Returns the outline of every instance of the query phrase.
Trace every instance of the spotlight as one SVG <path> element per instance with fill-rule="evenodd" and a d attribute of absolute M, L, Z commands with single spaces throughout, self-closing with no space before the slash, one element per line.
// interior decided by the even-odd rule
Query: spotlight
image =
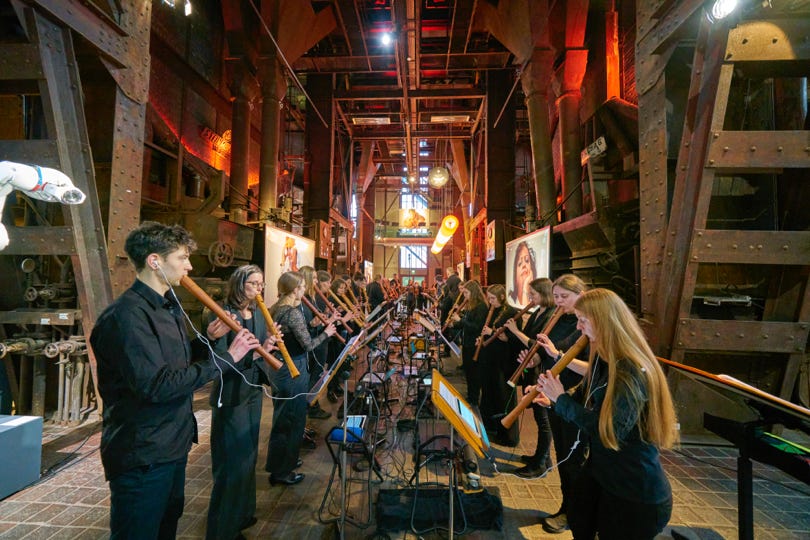
<path fill-rule="evenodd" d="M 184 8 L 185 12 L 185 16 L 190 16 L 192 13 L 192 8 L 191 1 L 189 0 L 185 0 L 185 4 Z"/>
<path fill-rule="evenodd" d="M 713 23 L 725 18 L 733 12 L 738 7 L 738 0 L 713 0 L 710 10 L 707 10 L 706 15 L 709 21 Z"/>
<path fill-rule="evenodd" d="M 387 32 L 384 32 L 381 37 L 381 41 L 382 45 L 387 46 L 391 45 L 392 39 L 391 35 Z"/>

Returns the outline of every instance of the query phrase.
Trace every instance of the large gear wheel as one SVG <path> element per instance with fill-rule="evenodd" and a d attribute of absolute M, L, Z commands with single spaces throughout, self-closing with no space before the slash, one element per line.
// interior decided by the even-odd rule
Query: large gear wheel
<path fill-rule="evenodd" d="M 218 241 L 211 244 L 208 251 L 208 258 L 210 263 L 215 267 L 227 267 L 231 265 L 234 259 L 234 249 L 230 244 Z"/>

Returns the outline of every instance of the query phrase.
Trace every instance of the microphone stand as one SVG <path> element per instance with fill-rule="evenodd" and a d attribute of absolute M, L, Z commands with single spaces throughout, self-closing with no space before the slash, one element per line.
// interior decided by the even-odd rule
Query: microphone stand
<path fill-rule="evenodd" d="M 340 374 L 343 378 L 343 427 L 341 451 L 341 471 L 340 475 L 341 485 L 341 507 L 340 516 L 338 522 L 338 530 L 340 540 L 345 540 L 345 531 L 347 508 L 347 437 L 348 423 L 347 419 L 348 407 L 348 380 L 350 377 L 350 372 L 344 371 Z"/>

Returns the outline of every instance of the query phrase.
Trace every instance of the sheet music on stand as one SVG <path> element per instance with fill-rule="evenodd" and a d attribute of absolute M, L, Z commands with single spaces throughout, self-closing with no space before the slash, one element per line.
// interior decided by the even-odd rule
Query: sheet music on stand
<path fill-rule="evenodd" d="M 459 357 L 461 356 L 461 350 L 457 344 L 447 339 L 441 331 L 440 326 L 432 321 L 426 316 L 417 312 L 415 315 L 416 322 L 420 324 L 425 330 L 431 333 L 437 333 L 441 339 L 451 350 L 454 356 Z"/>
<path fill-rule="evenodd" d="M 350 338 L 331 366 L 325 370 L 310 392 L 308 402 L 310 406 L 317 401 L 325 391 L 331 381 L 339 370 L 340 367 L 346 359 L 354 350 L 356 345 L 360 343 L 365 334 L 364 328 L 356 335 Z"/>
<path fill-rule="evenodd" d="M 485 458 L 490 447 L 490 443 L 482 422 L 458 392 L 438 370 L 434 369 L 432 373 L 432 387 L 433 397 L 432 402 L 458 433 L 473 449 L 479 458 Z"/>

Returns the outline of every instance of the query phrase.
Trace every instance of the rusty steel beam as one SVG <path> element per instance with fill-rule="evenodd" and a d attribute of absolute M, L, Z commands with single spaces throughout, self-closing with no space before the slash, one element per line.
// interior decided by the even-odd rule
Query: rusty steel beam
<path fill-rule="evenodd" d="M 41 79 L 43 78 L 39 57 L 39 52 L 36 46 L 29 44 L 18 44 L 10 43 L 2 45 L 4 53 L 0 60 L 0 80 Z"/>
<path fill-rule="evenodd" d="M 695 229 L 705 227 L 705 219 L 712 182 L 704 168 L 705 154 L 713 124 L 715 103 L 718 98 L 722 60 L 726 40 L 725 27 L 711 27 L 707 21 L 703 21 L 695 54 L 693 73 L 689 91 L 689 102 L 678 156 L 676 177 L 672 199 L 671 218 L 666 228 L 665 245 L 658 281 L 653 285 L 657 296 L 655 319 L 660 341 L 657 353 L 666 356 L 673 343 L 679 313 L 688 312 L 697 270 L 688 268 L 688 253 Z M 667 175 L 664 168 L 659 174 Z"/>
<path fill-rule="evenodd" d="M 810 261 L 810 231 L 748 231 L 704 230 L 698 229 L 690 253 L 689 260 L 693 263 L 724 263 L 786 265 L 807 265 Z"/>
<path fill-rule="evenodd" d="M 120 68 L 128 67 L 122 60 L 127 57 L 127 32 L 102 11 L 94 8 L 91 2 L 76 0 L 35 0 L 31 2 L 82 37 L 108 61 L 113 65 Z"/>
<path fill-rule="evenodd" d="M 771 170 L 781 168 L 810 168 L 810 131 L 715 131 L 712 136 L 707 157 L 707 167 L 740 171 L 752 171 L 758 169 Z"/>
<path fill-rule="evenodd" d="M 75 255 L 76 251 L 73 242 L 73 227 L 39 226 L 16 227 L 10 226 L 7 228 L 9 239 L 9 245 L 2 251 L 3 255 Z"/>
<path fill-rule="evenodd" d="M 742 21 L 729 31 L 729 37 L 726 53 L 726 60 L 736 63 L 750 61 L 756 62 L 805 61 L 810 60 L 810 42 L 807 38 L 807 19 L 799 17 L 789 19 Z"/>
<path fill-rule="evenodd" d="M 680 320 L 675 343 L 677 348 L 691 350 L 729 351 L 738 352 L 788 353 L 793 354 L 804 351 L 810 329 L 810 322 L 777 322 L 755 321 L 713 320 L 684 318 Z"/>

